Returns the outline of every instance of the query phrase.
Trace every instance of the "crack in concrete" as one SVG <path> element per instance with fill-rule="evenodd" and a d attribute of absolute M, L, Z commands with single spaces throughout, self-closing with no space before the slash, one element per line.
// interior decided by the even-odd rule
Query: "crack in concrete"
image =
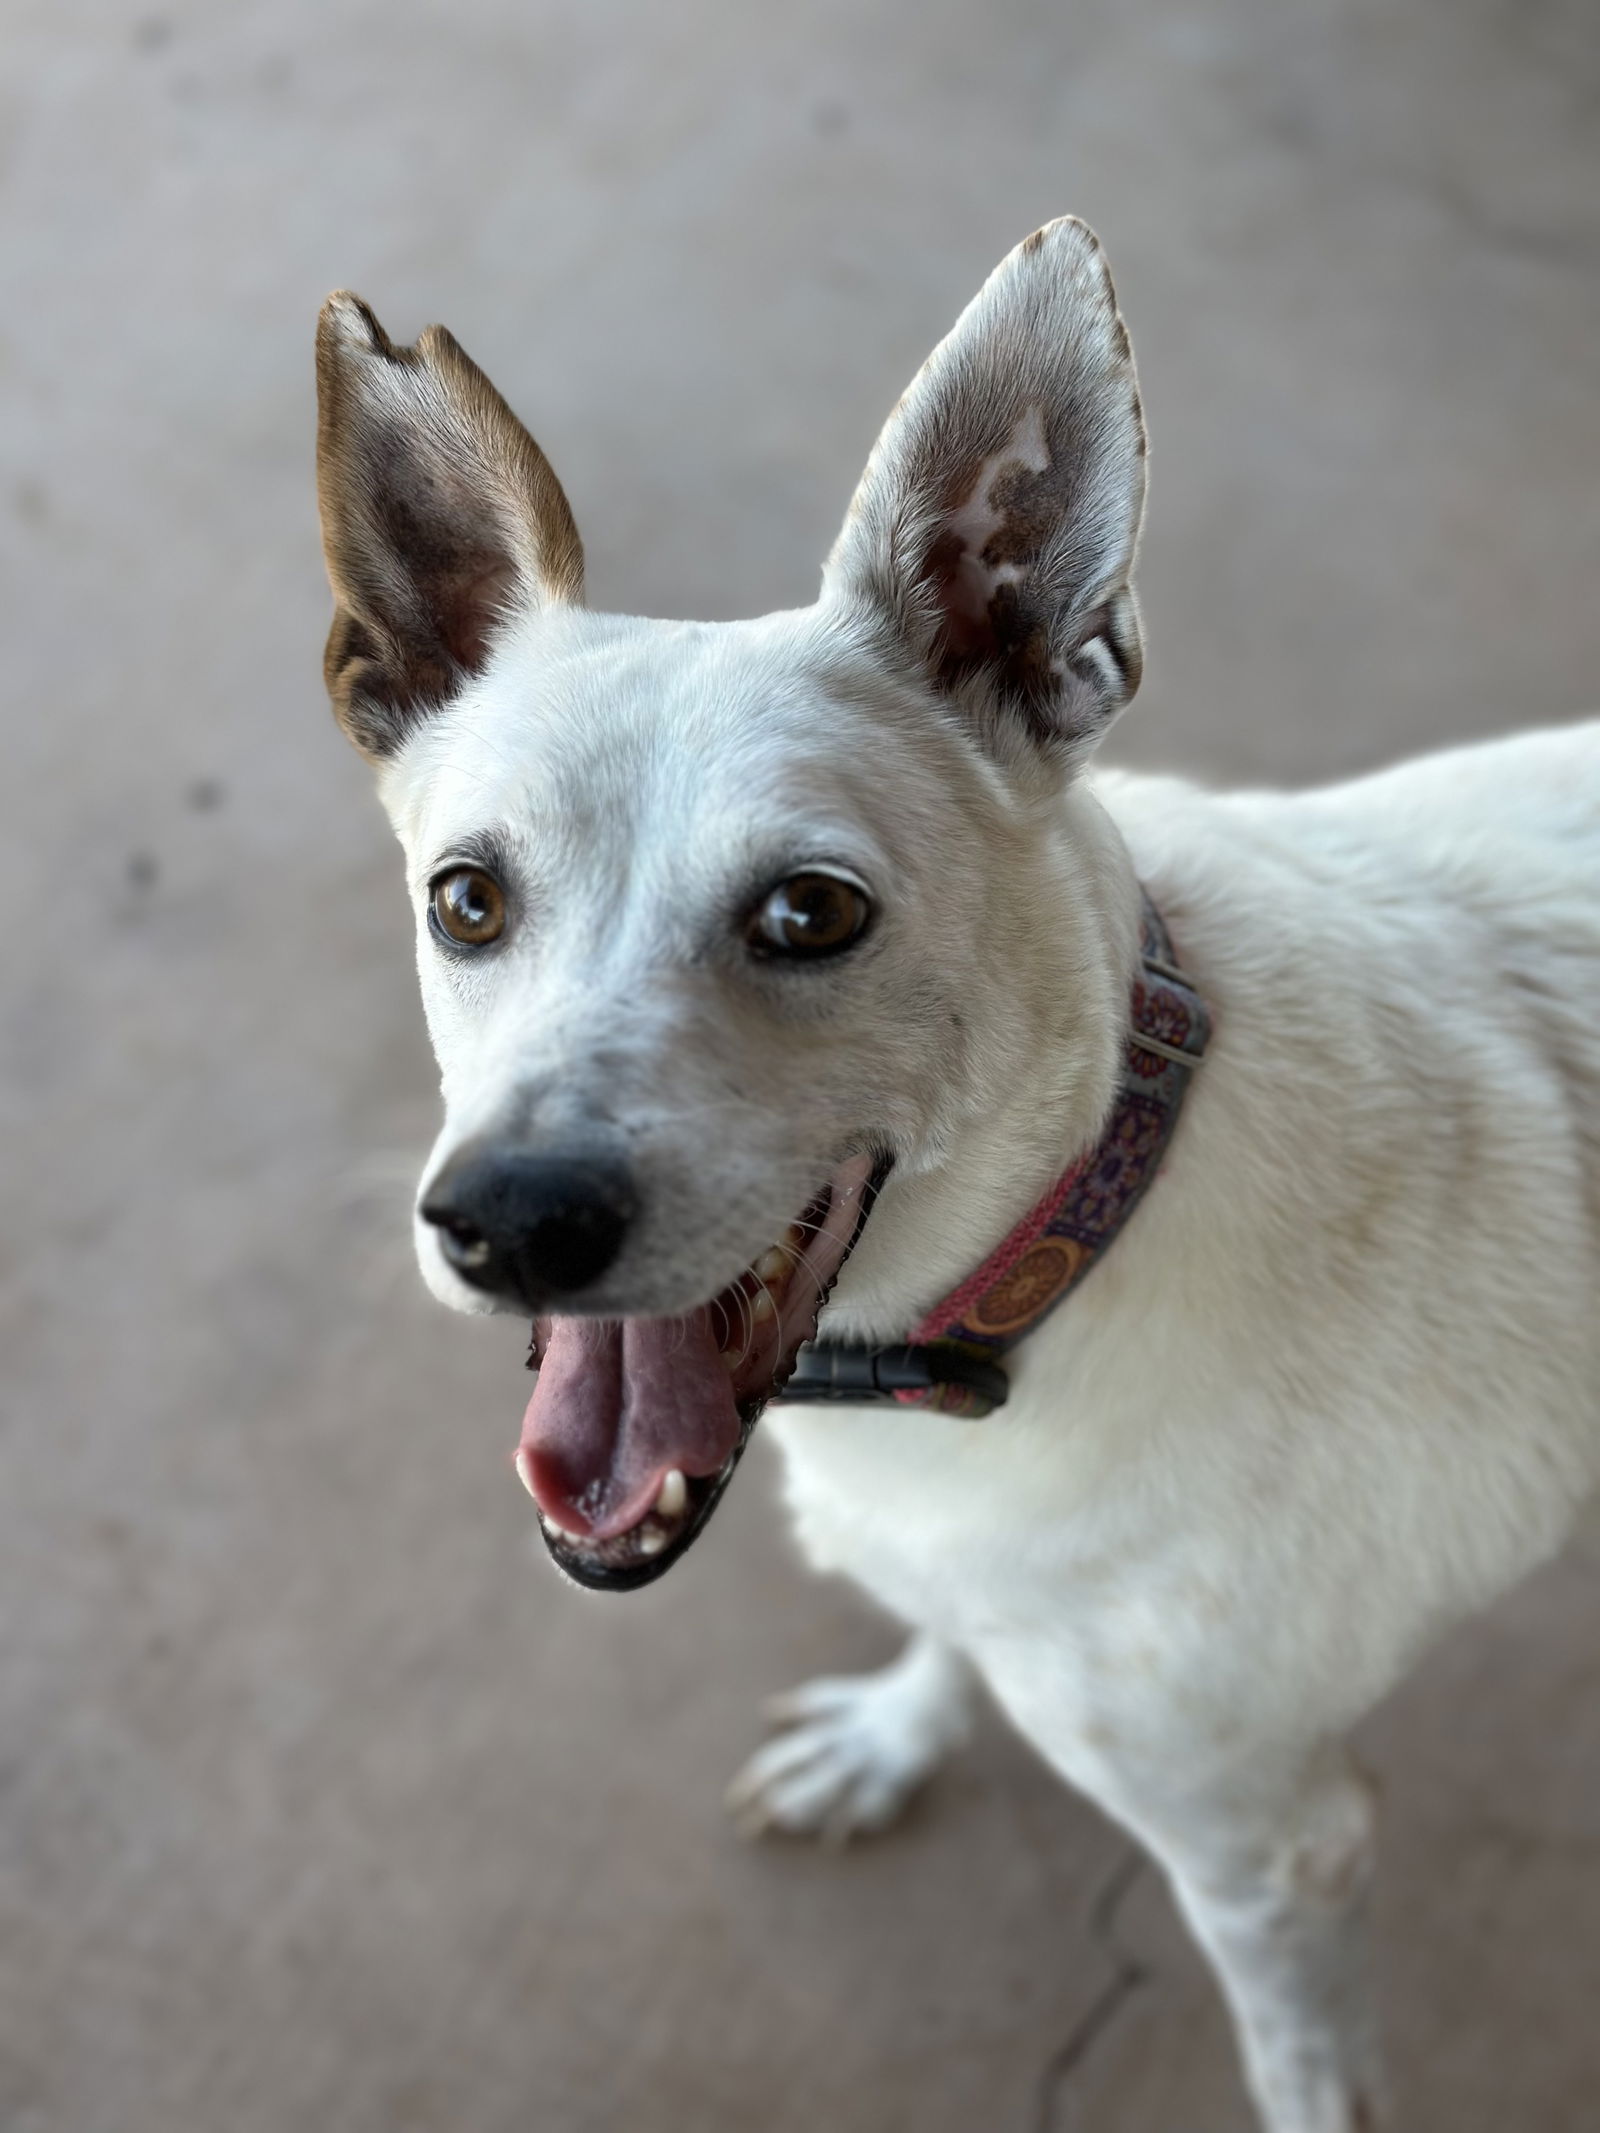
<path fill-rule="evenodd" d="M 1074 2103 L 1068 2088 L 1098 2040 L 1119 2016 L 1132 1996 L 1147 1982 L 1151 1972 L 1118 1941 L 1117 1928 L 1122 1906 L 1150 1864 L 1145 1854 L 1134 1844 L 1127 1845 L 1089 1906 L 1090 1940 L 1109 1966 L 1111 1976 L 1042 2067 L 1035 2096 L 1034 2133 L 1069 2133 L 1078 2122 L 1078 2111 L 1071 2107 L 1069 2118 L 1058 2119 L 1058 2106 Z"/>

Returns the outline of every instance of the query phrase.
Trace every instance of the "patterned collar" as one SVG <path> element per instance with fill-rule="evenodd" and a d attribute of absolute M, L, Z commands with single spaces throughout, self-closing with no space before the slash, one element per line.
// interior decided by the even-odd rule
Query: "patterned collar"
<path fill-rule="evenodd" d="M 1167 929 L 1146 895 L 1143 906 L 1140 970 L 1132 983 L 1126 1067 L 1120 1092 L 1100 1141 L 1074 1162 L 973 1274 L 922 1319 L 904 1346 L 817 1342 L 804 1349 L 780 1398 L 793 1401 L 893 1402 L 975 1420 L 989 1413 L 1007 1398 L 1008 1382 L 1000 1360 L 1084 1279 L 1121 1231 L 1158 1170 L 1210 1035 L 1209 1011 L 1179 968 Z"/>

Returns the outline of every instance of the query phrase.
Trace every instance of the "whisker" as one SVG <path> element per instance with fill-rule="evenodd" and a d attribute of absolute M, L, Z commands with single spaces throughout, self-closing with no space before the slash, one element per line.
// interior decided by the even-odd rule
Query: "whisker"
<path fill-rule="evenodd" d="M 754 1342 L 754 1319 L 751 1301 L 741 1282 L 735 1282 L 732 1292 L 737 1302 L 740 1314 L 740 1361 L 749 1354 Z"/>

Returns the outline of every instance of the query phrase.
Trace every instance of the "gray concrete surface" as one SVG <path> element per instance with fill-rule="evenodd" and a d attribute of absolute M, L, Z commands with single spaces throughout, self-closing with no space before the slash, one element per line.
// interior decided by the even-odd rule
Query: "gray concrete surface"
<path fill-rule="evenodd" d="M 443 316 L 525 410 L 575 498 L 598 602 L 719 616 L 803 598 L 880 416 L 995 257 L 1047 214 L 1076 209 L 1105 233 L 1141 356 L 1156 453 L 1144 574 L 1152 664 L 1120 753 L 1225 778 L 1337 773 L 1444 739 L 1576 714 L 1600 698 L 1600 52 L 1588 0 L 1331 6 L 1281 0 L 695 5 L 299 0 L 233 5 L 9 0 L 0 86 L 0 491 L 5 919 L 0 1240 L 0 2127 L 7 2133 L 607 2133 L 622 2127 L 787 2133 L 1242 2133 L 1222 2018 L 1151 1873 L 995 1725 L 893 1838 L 846 1858 L 737 1847 L 717 1807 L 767 1689 L 887 1650 L 890 1630 L 792 1562 L 758 1461 L 702 1550 L 650 1598 L 586 1603 L 536 1562 L 507 1458 L 522 1394 L 517 1336 L 446 1320 L 408 1270 L 404 1199 L 433 1111 L 395 854 L 318 694 L 325 603 L 311 519 L 309 334 L 321 294 L 348 281 L 402 334 Z M 1384 1916 L 1391 2024 L 1411 2133 L 1576 2133 L 1600 2123 L 1600 2036 L 1591 2011 L 1600 1920 L 1600 1564 L 1571 1556 L 1442 1653 L 1368 1731 L 1391 1810 Z"/>

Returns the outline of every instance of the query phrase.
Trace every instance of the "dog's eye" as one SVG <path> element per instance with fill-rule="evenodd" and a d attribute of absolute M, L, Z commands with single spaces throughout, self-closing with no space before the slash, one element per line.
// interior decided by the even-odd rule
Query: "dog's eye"
<path fill-rule="evenodd" d="M 505 929 L 506 913 L 504 894 L 492 877 L 478 868 L 458 867 L 443 874 L 433 882 L 431 910 L 434 922 L 451 940 L 463 945 L 479 948 L 497 939 Z"/>
<path fill-rule="evenodd" d="M 817 957 L 838 953 L 852 945 L 864 932 L 872 910 L 865 892 L 852 881 L 829 874 L 811 872 L 794 875 L 770 890 L 747 925 L 746 940 L 752 951 L 762 956 Z"/>

